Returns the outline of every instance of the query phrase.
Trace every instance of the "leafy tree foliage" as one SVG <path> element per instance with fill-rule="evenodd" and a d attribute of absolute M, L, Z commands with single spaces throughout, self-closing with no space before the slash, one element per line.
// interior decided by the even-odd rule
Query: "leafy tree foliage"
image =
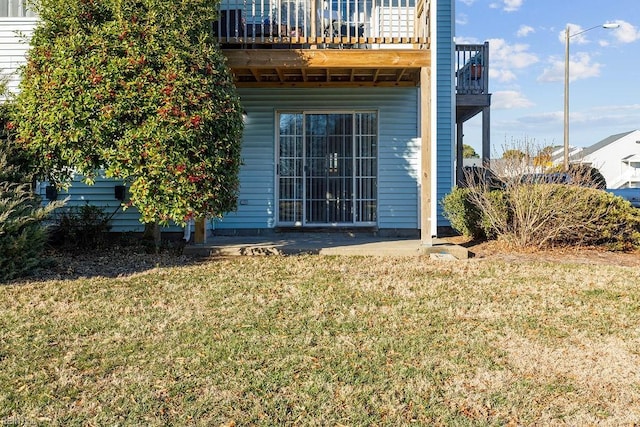
<path fill-rule="evenodd" d="M 508 149 L 504 151 L 502 158 L 507 160 L 514 161 L 523 161 L 527 156 L 524 152 L 518 149 Z"/>
<path fill-rule="evenodd" d="M 554 148 L 551 146 L 547 146 L 543 148 L 534 156 L 533 161 L 534 166 L 538 166 L 546 168 L 552 165 L 552 160 Z"/>
<path fill-rule="evenodd" d="M 13 142 L 14 125 L 8 118 L 11 103 L 0 103 L 0 282 L 27 274 L 43 263 L 42 253 L 47 239 L 47 231 L 41 223 L 54 208 L 58 207 L 60 203 L 53 204 L 45 208 L 40 207 L 40 198 L 33 193 L 31 185 L 31 171 L 29 165 L 29 158 Z M 3 93 L 4 86 L 0 81 L 0 93 Z"/>
<path fill-rule="evenodd" d="M 193 217 L 221 215 L 236 208 L 242 125 L 242 109 L 223 55 L 212 39 L 211 22 L 216 16 L 217 2 L 209 0 L 187 0 L 176 2 L 161 0 L 36 0 L 34 7 L 41 19 L 33 34 L 27 63 L 23 70 L 15 120 L 18 125 L 19 142 L 40 160 L 40 168 L 55 183 L 68 183 L 73 172 L 81 173 L 90 184 L 99 169 L 105 170 L 106 176 L 129 181 L 130 202 L 140 210 L 142 222 L 182 223 Z"/>
<path fill-rule="evenodd" d="M 463 158 L 479 158 L 479 156 L 473 147 L 469 145 L 465 144 L 463 144 Z"/>

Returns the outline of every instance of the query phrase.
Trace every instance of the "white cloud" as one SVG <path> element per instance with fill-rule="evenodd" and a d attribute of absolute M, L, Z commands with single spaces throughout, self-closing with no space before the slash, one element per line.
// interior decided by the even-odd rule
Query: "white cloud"
<path fill-rule="evenodd" d="M 490 77 L 500 82 L 511 82 L 516 80 L 516 75 L 514 70 L 523 69 L 539 62 L 539 58 L 534 54 L 528 51 L 530 45 L 524 44 L 509 44 L 503 39 L 490 39 L 489 43 L 491 55 L 490 56 Z"/>
<path fill-rule="evenodd" d="M 602 64 L 594 62 L 589 54 L 585 53 L 578 53 L 570 59 L 570 81 L 599 76 Z"/>
<path fill-rule="evenodd" d="M 594 107 L 594 111 L 604 111 L 612 113 L 624 113 L 633 112 L 640 113 L 640 104 L 630 104 L 628 105 L 612 105 L 608 106 Z"/>
<path fill-rule="evenodd" d="M 617 105 L 596 107 L 583 110 L 576 110 L 579 106 L 575 105 L 570 113 L 571 137 L 571 143 L 580 146 L 590 145 L 609 135 L 636 129 L 640 120 L 640 105 L 635 103 L 630 105 Z M 492 122 L 492 127 L 508 134 L 526 132 L 531 135 L 544 136 L 553 141 L 557 138 L 562 138 L 564 115 L 563 110 L 555 110 L 539 113 L 522 115 L 508 120 L 495 118 Z"/>
<path fill-rule="evenodd" d="M 534 106 L 535 104 L 524 96 L 525 95 L 517 91 L 497 91 L 492 94 L 492 109 L 503 109 L 526 108 Z"/>
<path fill-rule="evenodd" d="M 460 36 L 456 36 L 455 39 L 455 43 L 458 44 L 481 44 L 481 42 L 478 38 Z"/>
<path fill-rule="evenodd" d="M 543 73 L 537 78 L 537 81 L 542 82 L 551 82 L 562 81 L 564 78 L 564 61 L 554 58 L 549 59 L 550 65 L 549 67 L 544 69 Z"/>
<path fill-rule="evenodd" d="M 580 52 L 572 56 L 571 57 L 569 62 L 570 76 L 570 81 L 595 77 L 599 76 L 603 64 L 592 62 L 592 58 L 588 53 Z M 553 57 L 550 60 L 550 66 L 546 68 L 537 80 L 541 82 L 554 82 L 564 80 L 564 70 L 565 64 L 564 59 Z"/>
<path fill-rule="evenodd" d="M 535 63 L 539 62 L 539 58 L 534 54 L 528 51 L 530 45 L 517 43 L 518 44 L 509 44 L 503 39 L 490 39 L 489 43 L 491 54 L 491 65 L 500 68 L 505 68 L 510 69 L 514 68 L 519 69 L 530 66 Z"/>
<path fill-rule="evenodd" d="M 470 6 L 476 1 L 474 0 L 459 0 L 463 3 L 468 6 Z"/>
<path fill-rule="evenodd" d="M 560 42 L 564 44 L 566 41 L 566 28 L 570 29 L 569 30 L 570 38 L 570 45 L 582 44 L 590 43 L 586 36 L 584 32 L 586 29 L 581 26 L 577 24 L 568 23 L 566 27 L 558 33 L 558 38 Z"/>
<path fill-rule="evenodd" d="M 570 115 L 571 125 L 581 124 L 592 127 L 609 127 L 613 126 L 618 127 L 620 132 L 637 129 L 637 125 L 640 118 L 640 105 L 634 103 L 633 105 L 603 106 L 589 109 L 584 111 L 572 112 Z M 575 130 L 578 127 L 572 126 Z"/>
<path fill-rule="evenodd" d="M 621 43 L 631 43 L 640 40 L 640 30 L 632 24 L 622 20 L 617 20 L 610 23 L 618 24 L 620 28 L 610 29 L 603 29 L 604 32 L 610 32 L 617 41 Z M 570 40 L 571 45 L 578 44 L 584 44 L 589 43 L 586 32 L 583 31 L 594 29 L 594 31 L 599 31 L 594 28 L 584 28 L 579 25 L 569 23 L 568 25 L 571 37 Z M 558 33 L 558 40 L 564 44 L 566 41 L 566 30 L 564 29 Z M 608 46 L 609 42 L 605 40 L 599 40 L 599 46 Z"/>
<path fill-rule="evenodd" d="M 519 10 L 523 4 L 525 0 L 501 0 L 501 2 L 496 2 L 490 3 L 489 7 L 496 9 L 501 8 L 507 12 L 513 12 Z"/>
<path fill-rule="evenodd" d="M 640 104 L 631 104 L 627 105 L 613 105 L 596 107 L 584 112 L 578 119 L 589 125 L 614 126 L 618 127 L 621 132 L 634 129 L 638 129 L 638 124 L 640 121 Z"/>
<path fill-rule="evenodd" d="M 604 106 L 580 110 L 580 105 L 572 105 L 570 126 L 571 145 L 582 146 L 588 146 L 610 135 L 637 129 L 640 122 L 640 104 Z M 492 141 L 498 141 L 504 138 L 505 144 L 509 145 L 509 140 L 518 140 L 523 133 L 541 142 L 541 146 L 562 144 L 562 137 L 564 114 L 562 110 L 562 101 L 558 100 L 556 109 L 538 113 L 527 114 L 525 109 L 521 111 L 526 113 L 512 117 L 497 114 L 491 117 Z"/>
<path fill-rule="evenodd" d="M 460 13 L 456 15 L 456 24 L 459 25 L 466 25 L 468 22 L 468 15 L 463 13 Z"/>
<path fill-rule="evenodd" d="M 503 83 L 507 83 L 515 81 L 517 77 L 513 71 L 506 69 L 497 69 L 491 66 L 489 75 L 491 81 L 497 81 Z"/>
<path fill-rule="evenodd" d="M 517 37 L 525 37 L 529 35 L 530 34 L 535 32 L 535 30 L 533 27 L 526 25 L 521 25 L 517 32 Z"/>
<path fill-rule="evenodd" d="M 620 25 L 620 27 L 612 30 L 614 36 L 619 42 L 624 43 L 631 43 L 635 41 L 640 39 L 640 31 L 633 25 L 625 21 L 621 20 L 617 20 L 612 23 Z"/>
<path fill-rule="evenodd" d="M 517 11 L 522 5 L 524 1 L 525 0 L 504 0 L 505 7 L 504 8 L 505 11 L 510 12 Z"/>
<path fill-rule="evenodd" d="M 555 124 L 562 123 L 564 115 L 563 111 L 553 111 L 551 112 L 547 112 L 530 115 L 523 116 L 517 119 L 517 122 L 521 124 L 533 127 L 550 124 Z"/>

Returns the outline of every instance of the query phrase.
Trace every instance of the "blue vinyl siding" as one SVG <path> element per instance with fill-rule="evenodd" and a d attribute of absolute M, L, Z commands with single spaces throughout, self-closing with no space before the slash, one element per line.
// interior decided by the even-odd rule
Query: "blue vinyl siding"
<path fill-rule="evenodd" d="M 440 202 L 443 197 L 450 192 L 453 186 L 455 150 L 455 104 L 453 75 L 455 46 L 453 41 L 454 35 L 454 0 L 437 0 L 436 54 L 437 68 L 436 74 L 437 82 L 437 160 L 436 164 L 437 174 L 437 226 L 448 226 L 449 222 L 443 216 Z"/>
<path fill-rule="evenodd" d="M 101 208 L 106 215 L 110 216 L 114 214 L 111 220 L 111 231 L 116 232 L 143 232 L 144 226 L 139 220 L 139 213 L 135 207 L 124 209 L 120 206 L 120 201 L 115 198 L 115 186 L 123 183 L 120 181 L 114 180 L 103 177 L 98 177 L 93 185 L 90 186 L 81 181 L 81 176 L 76 176 L 73 180 L 68 192 L 60 191 L 57 200 L 69 199 L 63 209 L 77 207 L 87 204 Z M 49 203 L 46 199 L 46 190 L 47 182 L 39 182 L 37 192 L 41 195 L 44 204 Z M 180 227 L 172 226 L 163 229 L 163 231 L 179 231 Z"/>
<path fill-rule="evenodd" d="M 310 110 L 327 111 L 374 110 L 378 112 L 379 129 L 378 152 L 378 228 L 418 229 L 418 176 L 420 145 L 417 109 L 419 90 L 415 88 L 399 88 L 301 89 L 292 88 L 288 89 L 244 89 L 240 91 L 243 105 L 248 114 L 243 139 L 239 202 L 238 209 L 215 222 L 215 229 L 248 229 L 271 228 L 276 225 L 275 156 L 275 113 L 280 110 Z M 108 213 L 114 212 L 119 203 L 114 196 L 114 188 L 119 182 L 100 177 L 93 186 L 88 186 L 76 178 L 68 194 L 61 193 L 59 199 L 71 196 L 69 206 L 77 206 L 87 203 L 101 207 Z M 113 218 L 113 231 L 142 231 L 143 226 L 134 207 L 125 211 L 120 210 Z M 39 192 L 44 196 L 45 183 L 41 183 Z"/>
<path fill-rule="evenodd" d="M 417 114 L 418 88 L 397 88 L 301 89 L 292 88 L 288 89 L 242 89 L 240 93 L 247 116 L 243 140 L 238 211 L 227 214 L 224 218 L 215 221 L 215 229 L 248 229 L 271 228 L 276 225 L 275 140 L 275 113 L 280 110 L 309 110 L 328 111 L 373 110 L 378 112 L 379 129 L 378 152 L 378 224 L 379 228 L 414 229 L 418 227 L 418 196 L 417 187 L 420 145 Z M 77 206 L 86 203 L 102 207 L 108 213 L 114 212 L 119 203 L 114 196 L 114 188 L 119 182 L 100 177 L 93 186 L 87 186 L 77 178 L 67 194 L 61 192 L 59 199 L 71 196 L 69 206 Z M 142 231 L 143 226 L 138 220 L 138 214 L 134 208 L 124 211 L 120 210 L 113 218 L 113 231 Z M 45 183 L 41 183 L 39 192 L 44 196 Z"/>
<path fill-rule="evenodd" d="M 242 155 L 243 161 L 240 178 L 241 183 L 238 210 L 216 223 L 216 228 L 270 228 L 276 225 L 275 162 L 275 111 L 295 111 L 310 110 L 329 111 L 374 110 L 378 112 L 379 127 L 378 206 L 378 227 L 383 228 L 417 228 L 417 167 L 419 150 L 417 112 L 418 88 L 356 88 L 340 89 L 318 88 L 280 88 L 276 89 L 241 89 L 240 93 L 243 105 L 248 114 L 245 130 Z"/>

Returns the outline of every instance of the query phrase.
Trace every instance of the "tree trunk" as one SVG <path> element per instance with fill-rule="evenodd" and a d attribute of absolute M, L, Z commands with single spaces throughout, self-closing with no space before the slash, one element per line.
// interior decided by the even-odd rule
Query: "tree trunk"
<path fill-rule="evenodd" d="M 145 223 L 145 228 L 143 234 L 143 241 L 146 247 L 148 252 L 155 253 L 159 251 L 161 244 L 161 233 L 160 228 L 157 222 L 153 222 L 151 223 Z"/>
<path fill-rule="evenodd" d="M 205 229 L 206 222 L 204 216 L 196 219 L 195 223 L 194 242 L 196 244 L 206 244 L 206 227 Z"/>

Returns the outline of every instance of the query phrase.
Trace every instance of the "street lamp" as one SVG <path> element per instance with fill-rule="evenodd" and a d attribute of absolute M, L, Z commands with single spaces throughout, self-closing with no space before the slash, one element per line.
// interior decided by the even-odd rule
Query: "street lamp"
<path fill-rule="evenodd" d="M 570 38 L 597 28 L 612 29 L 618 28 L 621 25 L 614 23 L 604 23 L 570 35 L 570 28 L 568 24 L 565 33 L 566 36 L 565 41 L 565 65 L 564 88 L 564 161 L 563 165 L 566 173 L 569 169 L 569 52 Z"/>

